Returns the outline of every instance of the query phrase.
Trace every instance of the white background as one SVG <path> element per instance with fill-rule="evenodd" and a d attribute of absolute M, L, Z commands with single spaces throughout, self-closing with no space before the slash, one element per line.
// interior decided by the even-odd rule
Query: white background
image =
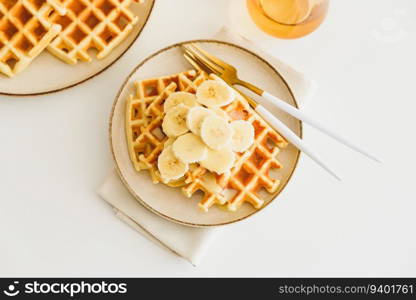
<path fill-rule="evenodd" d="M 336 182 L 304 156 L 293 178 L 279 198 L 261 213 L 241 223 L 225 227 L 202 263 L 196 267 L 151 243 L 116 218 L 108 205 L 97 196 L 95 191 L 113 165 L 108 144 L 108 119 L 112 103 L 121 83 L 134 66 L 157 49 L 180 40 L 211 37 L 229 18 L 228 0 L 158 0 L 149 23 L 136 43 L 123 58 L 103 74 L 79 86 L 66 91 L 45 96 L 24 98 L 0 96 L 0 276 L 416 276 L 416 257 L 415 136 L 416 4 L 414 0 L 332 0 L 328 18 L 319 30 L 304 38 L 291 41 L 253 36 L 278 57 L 315 80 L 320 87 L 306 110 L 371 150 L 383 159 L 383 165 L 375 164 L 348 150 L 305 126 L 305 139 L 315 146 L 343 178 L 343 183 Z"/>

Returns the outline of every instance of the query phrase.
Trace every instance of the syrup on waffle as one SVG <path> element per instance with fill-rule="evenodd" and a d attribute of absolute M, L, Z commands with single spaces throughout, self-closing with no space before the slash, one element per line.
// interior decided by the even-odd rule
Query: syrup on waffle
<path fill-rule="evenodd" d="M 206 212 L 214 204 L 225 206 L 228 210 L 235 211 L 246 201 L 258 209 L 265 203 L 258 194 L 262 188 L 273 194 L 278 188 L 280 181 L 270 176 L 270 170 L 283 167 L 276 157 L 280 148 L 285 148 L 287 144 L 286 140 L 265 122 L 250 106 L 240 94 L 236 93 L 236 99 L 230 104 L 222 108 L 233 120 L 245 120 L 251 123 L 255 130 L 254 143 L 250 148 L 242 153 L 237 153 L 236 162 L 230 172 L 220 175 L 214 174 L 198 164 L 191 164 L 188 172 L 179 180 L 168 184 L 172 186 L 182 186 L 182 190 L 186 197 L 190 197 L 200 189 L 204 195 L 198 206 Z M 161 127 L 164 115 L 163 108 L 163 102 L 172 92 L 183 91 L 195 93 L 198 86 L 207 79 L 222 80 L 214 75 L 208 75 L 202 72 L 188 71 L 179 74 L 136 82 L 136 95 L 128 98 L 126 102 L 126 128 L 127 140 L 130 156 L 134 166 L 137 171 L 145 169 L 149 170 L 154 183 L 160 182 L 160 175 L 157 169 L 157 160 L 168 138 L 163 134 Z"/>
<path fill-rule="evenodd" d="M 42 51 L 49 43 L 61 30 L 61 25 L 53 24 L 49 19 L 49 15 L 54 9 L 58 9 L 57 14 L 65 12 L 56 0 L 0 0 L 0 72 L 10 77 L 14 76 L 25 69 L 35 57 L 39 55 Z"/>
<path fill-rule="evenodd" d="M 126 38 L 138 21 L 138 17 L 133 14 L 129 8 L 133 0 L 60 0 L 67 10 L 67 14 L 62 16 L 55 12 L 51 17 L 52 22 L 62 25 L 62 31 L 48 46 L 48 50 L 53 54 L 68 64 L 76 64 L 79 59 L 88 62 L 93 60 L 87 50 L 96 49 L 97 53 L 97 58 L 101 59 L 108 55 L 120 42 Z"/>

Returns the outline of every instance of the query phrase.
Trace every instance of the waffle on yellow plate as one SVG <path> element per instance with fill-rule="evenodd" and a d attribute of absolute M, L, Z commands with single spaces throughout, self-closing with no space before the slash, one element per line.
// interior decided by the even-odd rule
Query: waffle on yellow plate
<path fill-rule="evenodd" d="M 133 0 L 60 0 L 67 10 L 67 14 L 62 16 L 55 12 L 51 17 L 52 22 L 62 25 L 62 30 L 59 34 L 48 46 L 48 50 L 57 57 L 69 64 L 76 64 L 79 59 L 85 61 L 91 61 L 91 57 L 87 51 L 93 48 L 97 50 L 97 58 L 101 59 L 108 55 L 118 44 L 126 38 L 138 21 L 138 17 L 133 14 L 129 7 Z"/>
<path fill-rule="evenodd" d="M 277 191 L 280 181 L 270 176 L 270 171 L 283 167 L 276 157 L 280 149 L 287 147 L 287 142 L 258 115 L 240 94 L 236 93 L 235 101 L 221 108 L 232 120 L 244 120 L 250 122 L 254 128 L 254 142 L 246 151 L 236 154 L 236 159 L 230 172 L 218 175 L 209 171 L 197 163 L 192 163 L 183 178 L 166 183 L 174 187 L 180 187 L 185 196 L 190 197 L 199 190 L 205 195 L 198 205 L 202 210 L 206 211 L 214 204 L 220 205 L 232 211 L 236 210 L 246 201 L 258 210 L 264 203 L 258 192 L 263 188 L 271 194 Z M 183 91 L 195 94 L 197 87 L 207 80 L 222 80 L 214 75 L 210 75 L 192 70 L 173 75 L 139 81 L 135 82 L 136 91 L 135 95 L 130 95 L 126 102 L 126 133 L 129 152 L 133 165 L 137 171 L 149 170 L 153 183 L 161 182 L 161 177 L 157 167 L 158 158 L 169 138 L 164 135 L 162 128 L 164 113 L 163 105 L 166 98 L 174 92 Z"/>
<path fill-rule="evenodd" d="M 10 77 L 24 70 L 31 62 L 36 57 L 46 48 L 49 43 L 61 30 L 61 25 L 53 24 L 49 19 L 49 14 L 56 8 L 62 14 L 64 11 L 56 0 L 0 0 L 0 72 Z"/>

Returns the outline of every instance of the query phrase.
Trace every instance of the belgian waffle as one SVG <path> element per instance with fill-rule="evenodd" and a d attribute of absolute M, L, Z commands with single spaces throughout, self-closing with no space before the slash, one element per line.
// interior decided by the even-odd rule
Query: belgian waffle
<path fill-rule="evenodd" d="M 249 149 L 242 153 L 237 153 L 237 159 L 231 171 L 220 176 L 216 175 L 217 183 L 221 188 L 221 192 L 215 192 L 219 189 L 214 185 L 208 184 L 204 174 L 208 172 L 206 169 L 200 166 L 189 172 L 185 181 L 186 185 L 181 189 L 187 197 L 191 197 L 196 191 L 201 190 L 205 193 L 198 206 L 206 212 L 212 205 L 217 204 L 221 205 L 226 204 L 228 210 L 234 211 L 238 209 L 243 202 L 248 202 L 256 208 L 260 208 L 264 202 L 260 197 L 258 193 L 264 187 L 269 193 L 273 193 L 277 190 L 280 183 L 278 179 L 273 178 L 269 175 L 270 169 L 278 169 L 282 167 L 281 163 L 276 158 L 281 148 L 287 147 L 287 141 L 264 121 L 250 106 L 240 93 L 236 93 L 236 99 L 230 104 L 222 108 L 230 117 L 233 120 L 244 120 L 249 122 L 253 125 L 255 132 L 254 143 Z M 210 75 L 210 79 L 221 80 L 214 75 Z"/>
<path fill-rule="evenodd" d="M 62 25 L 62 31 L 48 46 L 48 50 L 53 54 L 68 64 L 76 64 L 79 59 L 88 62 L 92 60 L 88 50 L 93 49 L 97 50 L 96 58 L 101 59 L 108 55 L 131 31 L 133 27 L 138 21 L 138 17 L 133 14 L 129 8 L 133 0 L 59 0 L 67 9 L 67 14 L 62 16 L 57 13 L 52 14 L 51 18 L 52 22 Z"/>
<path fill-rule="evenodd" d="M 192 164 L 189 170 L 182 179 L 170 184 L 174 186 L 183 185 L 182 190 L 186 197 L 190 197 L 200 189 L 204 195 L 198 206 L 206 212 L 213 204 L 226 206 L 228 210 L 235 211 L 246 201 L 256 208 L 260 208 L 264 202 L 258 194 L 263 187 L 270 193 L 274 193 L 278 188 L 280 181 L 270 176 L 270 170 L 282 168 L 281 164 L 276 158 L 280 148 L 287 147 L 287 142 L 258 115 L 238 92 L 236 99 L 230 104 L 222 108 L 233 120 L 245 120 L 251 123 L 256 131 L 253 145 L 243 153 L 237 153 L 236 162 L 230 172 L 220 175 L 213 174 L 198 164 Z M 161 127 L 164 115 L 163 110 L 163 103 L 170 93 L 178 91 L 186 91 L 194 94 L 197 87 L 207 79 L 222 80 L 214 75 L 208 75 L 202 72 L 188 71 L 180 74 L 136 82 L 136 95 L 128 97 L 126 105 L 126 128 L 128 148 L 133 164 L 137 171 L 145 169 L 149 170 L 154 183 L 160 182 L 160 176 L 157 170 L 157 159 L 167 139 L 162 132 Z"/>
<path fill-rule="evenodd" d="M 38 55 L 46 48 L 49 43 L 61 30 L 61 26 L 51 22 L 48 16 L 55 9 L 57 9 L 56 15 L 64 12 L 56 0 L 0 0 L 0 72 L 10 77 L 24 70 L 31 62 Z"/>
<path fill-rule="evenodd" d="M 157 170 L 157 162 L 158 156 L 163 149 L 167 137 L 163 133 L 161 127 L 164 115 L 163 108 L 163 102 L 170 94 L 176 91 L 183 91 L 195 93 L 198 83 L 205 80 L 205 74 L 198 74 L 194 71 L 188 71 L 179 74 L 151 79 L 144 80 L 135 82 L 136 94 L 129 97 L 126 102 L 126 130 L 128 146 L 131 159 L 136 170 L 139 171 L 144 169 L 149 170 L 154 183 L 160 182 L 160 176 Z"/>

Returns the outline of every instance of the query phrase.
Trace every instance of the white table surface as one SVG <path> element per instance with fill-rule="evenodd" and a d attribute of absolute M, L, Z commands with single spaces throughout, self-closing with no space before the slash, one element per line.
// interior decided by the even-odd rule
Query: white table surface
<path fill-rule="evenodd" d="M 291 41 L 261 38 L 262 44 L 280 58 L 313 78 L 319 85 L 319 89 L 306 110 L 372 150 L 382 158 L 383 165 L 373 163 L 306 127 L 305 138 L 319 150 L 343 177 L 343 183 L 336 182 L 306 157 L 302 157 L 298 170 L 280 198 L 259 214 L 241 223 L 225 227 L 203 262 L 197 268 L 153 244 L 116 218 L 108 205 L 97 196 L 95 191 L 112 166 L 107 134 L 109 114 L 113 100 L 124 78 L 138 62 L 159 48 L 181 40 L 211 37 L 228 19 L 227 0 L 157 0 L 151 19 L 138 41 L 122 59 L 103 74 L 75 88 L 46 96 L 22 98 L 0 96 L 0 276 L 416 276 L 416 206 L 415 187 L 416 145 L 414 132 L 416 103 L 414 84 L 416 65 L 416 2 L 412 0 L 333 0 L 327 20 L 319 30 L 307 37 Z"/>

